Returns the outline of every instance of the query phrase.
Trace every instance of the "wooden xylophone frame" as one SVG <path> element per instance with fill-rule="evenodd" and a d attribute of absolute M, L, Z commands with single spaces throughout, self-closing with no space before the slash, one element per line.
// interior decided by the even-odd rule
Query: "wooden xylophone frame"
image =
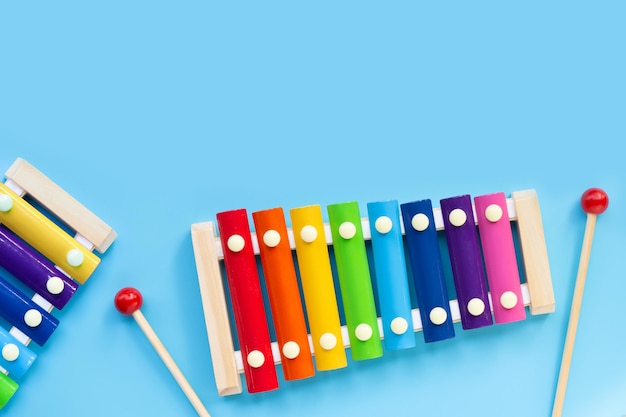
<path fill-rule="evenodd" d="M 61 277 L 65 282 L 65 287 L 57 290 L 64 300 L 50 300 L 50 294 L 42 296 L 44 292 L 34 287 L 32 282 L 26 282 L 23 277 L 17 277 L 34 292 L 32 299 L 33 305 L 45 313 L 51 313 L 55 308 L 63 308 L 79 285 L 83 285 L 101 261 L 92 253 L 94 250 L 102 254 L 107 251 L 117 237 L 116 232 L 108 225 L 53 181 L 24 159 L 18 157 L 5 173 L 5 181 L 0 192 L 4 198 L 8 198 L 13 201 L 9 209 L 0 214 L 0 223 L 7 232 L 12 232 L 20 241 L 19 245 L 33 246 L 27 250 L 50 265 L 55 274 L 52 278 Z M 45 254 L 59 252 L 60 248 L 52 248 L 53 244 L 48 242 L 37 234 L 49 237 L 52 243 L 70 242 L 77 251 L 84 251 L 86 257 L 72 266 L 69 261 L 58 262 Z M 22 375 L 14 375 L 0 365 L 1 376 L 8 387 L 2 399 L 1 408 L 8 402 L 17 389 Z M 8 332 L 8 337 L 21 344 L 20 353 L 29 351 L 28 346 L 32 339 L 14 325 Z M 13 216 L 12 211 L 22 212 L 22 207 L 26 207 L 29 215 L 18 221 L 19 225 L 14 231 L 10 225 L 17 222 L 5 216 Z M 32 201 L 48 212 L 44 213 L 28 201 Z M 30 366 L 37 356 L 33 354 L 25 370 Z M 6 359 L 5 366 L 16 359 Z M 13 343 L 6 342 L 0 348 L 4 348 Z M 71 294 L 67 297 L 64 292 L 71 289 Z M 70 230 L 77 234 L 73 237 L 69 235 Z M 20 297 L 28 297 L 20 292 Z M 46 247 L 42 252 L 41 247 Z"/>
<path fill-rule="evenodd" d="M 242 383 L 240 375 L 244 370 L 241 351 L 235 350 L 224 286 L 225 284 L 220 264 L 224 257 L 222 245 L 214 222 L 210 221 L 191 224 L 192 241 L 202 303 L 217 391 L 220 396 L 238 394 L 242 392 Z M 518 239 L 526 281 L 520 285 L 524 306 L 529 307 L 530 314 L 535 315 L 551 313 L 555 311 L 555 303 L 548 257 L 539 203 L 535 190 L 514 191 L 506 201 L 510 222 L 516 222 Z M 444 223 L 441 208 L 433 208 L 436 231 L 444 231 Z M 418 332 L 423 330 L 418 307 L 411 310 L 413 321 L 413 331 Z M 453 321 L 458 323 L 461 319 L 457 300 L 449 300 Z M 361 224 L 365 241 L 371 238 L 370 223 L 368 218 L 361 218 Z M 280 352 L 277 342 L 272 342 L 271 347 L 275 366 L 281 362 Z M 334 245 L 329 224 L 324 222 L 324 233 L 327 246 Z M 344 349 L 350 347 L 347 326 L 343 325 L 341 330 Z M 259 240 L 255 232 L 250 232 L 255 256 L 259 254 Z M 289 227 L 288 232 L 290 246 L 293 252 L 295 246 L 293 231 Z M 380 318 L 377 318 L 381 340 L 384 336 Z M 493 312 L 493 303 L 489 293 L 490 308 Z M 314 356 L 313 346 L 309 334 L 309 343 Z M 471 205 L 476 219 L 476 207 Z"/>

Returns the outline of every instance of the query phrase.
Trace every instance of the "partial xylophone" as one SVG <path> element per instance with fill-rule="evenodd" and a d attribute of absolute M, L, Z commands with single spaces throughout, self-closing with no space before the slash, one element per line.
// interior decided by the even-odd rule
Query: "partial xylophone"
<path fill-rule="evenodd" d="M 317 371 L 337 369 L 347 365 L 346 349 L 350 348 L 353 361 L 380 357 L 384 350 L 404 349 L 416 346 L 415 332 L 421 331 L 426 343 L 454 338 L 456 321 L 466 330 L 524 320 L 527 306 L 531 315 L 553 313 L 555 305 L 546 245 L 537 193 L 533 190 L 514 191 L 508 199 L 503 192 L 472 197 L 465 195 L 441 199 L 439 209 L 428 199 L 399 204 L 396 200 L 367 203 L 368 217 L 361 217 L 357 201 L 327 206 L 328 222 L 324 222 L 321 208 L 318 204 L 289 210 L 290 229 L 282 207 L 252 212 L 253 232 L 245 208 L 216 214 L 216 221 L 191 224 L 192 242 L 216 385 L 219 396 L 242 393 L 241 372 L 245 375 L 247 390 L 252 393 L 277 389 L 278 381 L 275 365 L 281 363 L 286 381 L 310 377 Z M 456 298 L 449 301 L 443 255 L 439 242 L 441 232 L 445 235 Z M 334 284 L 338 280 L 345 322 L 342 326 Z M 239 349 L 235 351 L 228 302 L 231 303 Z M 265 280 L 271 315 L 266 314 L 260 277 Z M 412 279 L 417 308 L 412 307 L 409 280 Z M 273 321 L 277 341 L 270 340 L 269 320 Z M 368 259 L 366 241 L 370 241 L 372 260 Z M 336 267 L 331 265 L 332 253 Z"/>
<path fill-rule="evenodd" d="M 38 357 L 28 346 L 32 341 L 43 347 L 60 323 L 52 314 L 53 309 L 63 309 L 81 285 L 86 283 L 101 262 L 93 252 L 105 253 L 117 236 L 113 229 L 24 159 L 18 158 L 5 173 L 6 182 L 0 184 L 0 265 L 13 278 L 0 277 L 0 315 L 12 327 L 8 330 L 0 326 L 0 408 L 4 407 L 15 394 L 24 375 Z M 14 277 L 35 294 L 30 296 L 11 282 Z M 77 234 L 73 238 L 67 230 L 73 231 Z"/>

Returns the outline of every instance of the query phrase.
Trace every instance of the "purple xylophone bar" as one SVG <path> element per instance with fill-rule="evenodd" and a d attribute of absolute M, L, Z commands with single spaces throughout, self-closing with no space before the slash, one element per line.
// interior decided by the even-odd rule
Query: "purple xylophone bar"
<path fill-rule="evenodd" d="M 473 213 L 472 201 L 469 195 L 440 199 L 444 228 L 449 252 L 453 277 L 460 311 L 461 321 L 463 329 L 471 329 L 483 327 L 493 324 L 488 295 L 487 283 L 479 240 Z"/>
<path fill-rule="evenodd" d="M 62 309 L 76 292 L 78 285 L 61 271 L 27 244 L 20 238 L 0 224 L 0 266 L 19 279 L 57 309 Z"/>

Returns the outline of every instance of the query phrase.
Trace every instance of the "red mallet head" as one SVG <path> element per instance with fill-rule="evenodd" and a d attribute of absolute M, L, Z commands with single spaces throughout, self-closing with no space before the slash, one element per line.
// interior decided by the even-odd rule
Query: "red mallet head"
<path fill-rule="evenodd" d="M 588 188 L 583 194 L 581 198 L 581 204 L 584 211 L 589 214 L 595 214 L 597 215 L 603 213 L 607 209 L 609 202 L 608 196 L 605 191 L 599 188 Z"/>
<path fill-rule="evenodd" d="M 136 289 L 131 287 L 127 287 L 120 290 L 116 295 L 114 301 L 116 307 L 119 312 L 126 315 L 130 315 L 136 311 L 139 310 L 142 305 L 142 296 L 140 292 Z"/>

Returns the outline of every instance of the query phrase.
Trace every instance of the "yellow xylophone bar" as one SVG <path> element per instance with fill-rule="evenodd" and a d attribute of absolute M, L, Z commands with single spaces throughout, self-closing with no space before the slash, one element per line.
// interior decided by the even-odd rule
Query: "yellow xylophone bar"
<path fill-rule="evenodd" d="M 0 210 L 0 221 L 73 278 L 83 284 L 97 267 L 100 261 L 94 254 L 66 233 L 58 226 L 15 193 L 4 184 L 0 184 L 0 198 L 4 203 Z"/>
<path fill-rule="evenodd" d="M 239 394 L 242 390 L 239 374 L 243 372 L 241 353 L 233 348 L 232 335 L 219 262 L 223 257 L 220 239 L 216 236 L 213 222 L 193 223 L 191 227 L 194 251 L 215 377 L 219 395 Z M 546 314 L 555 311 L 555 302 L 539 204 L 535 190 L 514 191 L 507 200 L 507 208 L 510 221 L 516 222 L 526 279 L 526 283 L 520 284 L 524 306 L 528 306 L 531 314 Z M 436 229 L 440 231 L 445 228 L 440 207 L 433 209 Z M 457 300 L 451 300 L 450 305 L 453 322 L 460 322 L 460 313 Z M 423 330 L 418 308 L 413 309 L 412 314 L 415 332 Z M 371 238 L 369 219 L 363 218 L 362 223 L 363 235 L 366 240 Z M 272 345 L 273 359 L 276 364 L 280 363 L 279 346 L 274 341 Z M 332 237 L 328 223 L 324 223 L 324 232 L 327 245 L 332 245 Z M 350 347 L 346 325 L 341 327 L 344 348 Z M 254 252 L 259 253 L 258 239 L 255 233 L 251 233 Z M 288 229 L 290 247 L 295 250 L 294 230 Z M 381 335 L 384 338 L 380 317 L 378 323 Z M 314 354 L 313 343 L 309 336 L 309 343 Z M 489 297 L 490 307 L 493 311 L 491 296 Z"/>

